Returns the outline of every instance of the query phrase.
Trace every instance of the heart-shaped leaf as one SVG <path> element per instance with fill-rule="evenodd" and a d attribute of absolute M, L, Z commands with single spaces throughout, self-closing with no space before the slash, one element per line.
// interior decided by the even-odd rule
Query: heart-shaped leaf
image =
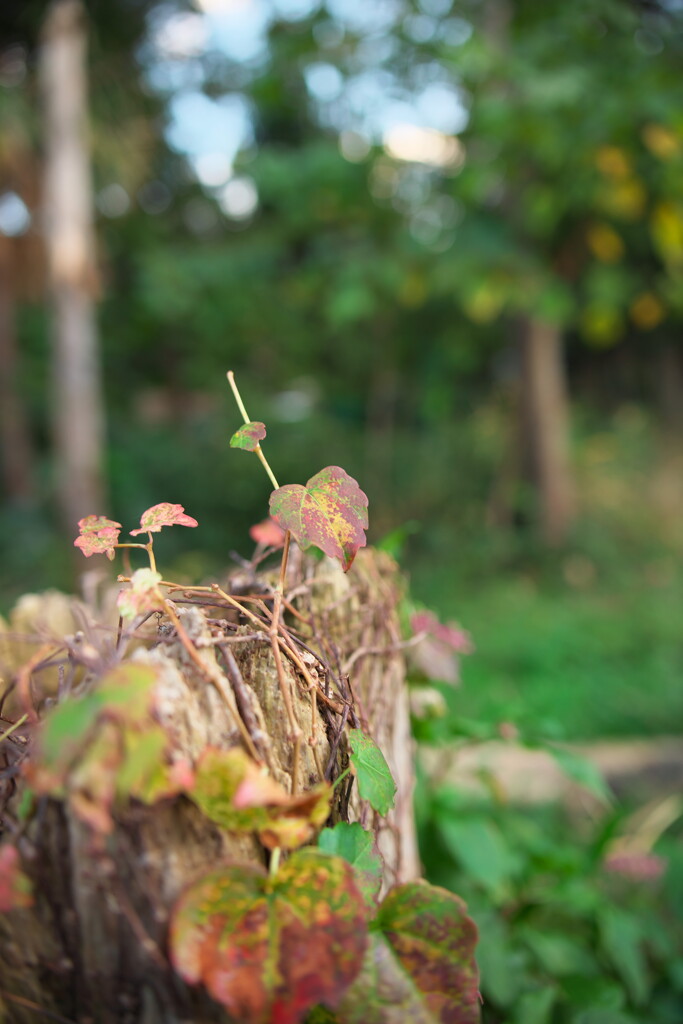
<path fill-rule="evenodd" d="M 477 1024 L 480 1019 L 480 1000 L 478 986 L 478 970 L 473 956 L 478 933 L 462 902 L 455 894 L 420 881 L 398 886 L 391 890 L 381 905 L 373 922 L 370 942 L 360 974 L 348 990 L 336 1012 L 341 1024 L 402 1024 L 406 1021 L 419 1024 Z"/>
<path fill-rule="evenodd" d="M 357 779 L 360 796 L 368 800 L 372 807 L 382 815 L 386 815 L 393 805 L 397 787 L 383 754 L 372 738 L 358 729 L 350 729 L 349 736 L 352 752 L 350 759 Z"/>
<path fill-rule="evenodd" d="M 121 529 L 121 523 L 110 520 L 103 516 L 91 515 L 79 520 L 79 536 L 74 542 L 74 546 L 78 547 L 86 557 L 101 553 L 105 554 L 111 561 L 114 557 L 115 549 Z"/>
<path fill-rule="evenodd" d="M 141 525 L 139 529 L 130 531 L 131 535 L 136 536 L 143 533 L 159 532 L 165 526 L 180 525 L 188 527 L 197 527 L 199 522 L 185 513 L 182 505 L 163 502 L 151 507 L 145 511 L 141 517 Z"/>
<path fill-rule="evenodd" d="M 16 909 L 30 906 L 33 901 L 30 881 L 21 870 L 19 853 L 16 847 L 9 843 L 0 846 L 0 914 Z"/>
<path fill-rule="evenodd" d="M 172 915 L 170 934 L 171 955 L 175 968 L 188 983 L 203 982 L 213 997 L 225 1007 L 232 1018 L 246 1024 L 297 1024 L 317 1002 L 335 1006 L 361 967 L 367 939 L 365 904 L 355 885 L 351 867 L 343 860 L 308 848 L 292 855 L 272 879 L 259 866 L 224 864 L 195 882 L 181 897 Z"/>
<path fill-rule="evenodd" d="M 241 426 L 232 436 L 230 440 L 230 447 L 250 451 L 255 451 L 258 446 L 260 441 L 266 437 L 266 427 L 262 422 L 254 421 Z"/>
<path fill-rule="evenodd" d="M 293 849 L 308 841 L 329 816 L 332 789 L 328 783 L 321 783 L 305 793 L 291 796 L 261 768 L 252 762 L 243 751 L 235 749 L 228 751 L 208 749 L 202 756 L 197 766 L 194 788 L 190 795 L 204 813 L 221 827 L 231 831 L 257 831 L 262 843 L 270 849 L 280 846 L 287 849 Z"/>
<path fill-rule="evenodd" d="M 312 545 L 319 547 L 324 553 L 339 560 L 345 572 L 349 569 L 359 548 L 366 545 L 365 530 L 368 526 L 368 499 L 355 480 L 339 467 L 330 465 L 308 480 L 305 487 L 297 484 L 287 485 L 272 492 L 270 499 L 270 513 L 283 529 L 290 531 L 301 548 L 305 549 Z"/>
<path fill-rule="evenodd" d="M 375 845 L 374 835 L 364 829 L 358 822 L 350 823 L 340 822 L 332 828 L 324 828 L 318 838 L 318 847 L 326 852 L 343 857 L 354 869 L 356 882 L 368 905 L 374 908 L 375 900 L 380 888 L 382 879 L 382 861 L 374 849 Z"/>

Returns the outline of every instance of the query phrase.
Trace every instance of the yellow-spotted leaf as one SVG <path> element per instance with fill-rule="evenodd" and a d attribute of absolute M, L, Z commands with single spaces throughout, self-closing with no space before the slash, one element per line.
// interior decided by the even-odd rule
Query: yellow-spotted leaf
<path fill-rule="evenodd" d="M 198 880 L 181 897 L 172 916 L 170 938 L 172 962 L 187 983 L 203 983 L 214 998 L 226 1008 L 231 1018 L 244 1024 L 296 1024 L 319 1002 L 334 1008 L 360 969 L 367 943 L 366 907 L 354 881 L 352 867 L 343 860 L 309 848 L 292 855 L 273 878 L 257 865 L 222 864 Z"/>
<path fill-rule="evenodd" d="M 345 573 L 349 569 L 358 550 L 366 544 L 365 530 L 368 526 L 368 499 L 355 480 L 339 467 L 330 465 L 309 479 L 305 487 L 297 484 L 281 487 L 271 493 L 270 514 L 283 529 L 289 531 L 304 550 L 313 544 L 327 555 L 340 561 Z"/>

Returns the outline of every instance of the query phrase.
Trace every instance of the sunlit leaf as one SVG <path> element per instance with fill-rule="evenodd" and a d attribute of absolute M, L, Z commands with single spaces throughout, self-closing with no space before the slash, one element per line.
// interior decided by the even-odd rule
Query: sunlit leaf
<path fill-rule="evenodd" d="M 372 926 L 371 939 L 360 974 L 347 991 L 337 1011 L 341 1024 L 438 1024 L 476 1024 L 480 1019 L 478 972 L 474 957 L 477 932 L 463 902 L 452 893 L 424 882 L 411 882 L 392 889 L 380 906 Z"/>
<path fill-rule="evenodd" d="M 204 813 L 221 827 L 231 831 L 255 831 L 264 845 L 270 848 L 278 846 L 288 849 L 296 848 L 309 840 L 328 817 L 332 790 L 328 783 L 321 783 L 307 792 L 292 796 L 242 751 L 237 749 L 226 751 L 210 749 L 204 753 L 197 766 L 194 788 L 190 795 Z"/>
<path fill-rule="evenodd" d="M 331 466 L 322 470 L 308 481 L 305 487 L 297 484 L 284 486 L 272 492 L 270 499 L 270 513 L 284 530 L 289 530 L 300 546 L 305 549 L 312 545 L 319 547 L 327 555 L 339 560 L 344 570 L 348 571 L 358 550 L 366 544 L 365 530 L 368 525 L 368 499 L 355 480 L 339 467 Z"/>
<path fill-rule="evenodd" d="M 112 561 L 115 554 L 115 549 L 121 529 L 121 523 L 110 520 L 103 516 L 91 515 L 79 520 L 79 535 L 74 542 L 74 546 L 78 547 L 86 557 L 96 554 L 103 553 Z"/>
<path fill-rule="evenodd" d="M 272 518 L 268 518 L 252 526 L 249 530 L 250 537 L 257 543 L 265 547 L 281 548 L 284 544 L 285 532 Z"/>
<path fill-rule="evenodd" d="M 158 586 L 162 578 L 161 574 L 149 568 L 142 568 L 137 570 L 132 574 L 129 587 L 121 590 L 117 598 L 117 607 L 120 614 L 125 620 L 133 620 L 138 616 L 153 611 L 162 609 L 164 600 Z"/>
<path fill-rule="evenodd" d="M 208 873 L 185 892 L 173 912 L 170 934 L 171 955 L 175 968 L 188 983 L 202 982 L 234 1019 L 247 1024 L 297 1024 L 311 1007 L 320 1002 L 334 1007 L 361 967 L 367 940 L 365 904 L 354 883 L 352 869 L 344 860 L 309 849 L 293 854 L 272 879 L 258 866 L 225 864 Z"/>
<path fill-rule="evenodd" d="M 255 451 L 258 446 L 260 441 L 266 437 L 266 427 L 262 422 L 254 421 L 240 427 L 232 436 L 230 440 L 230 447 L 250 451 Z"/>
<path fill-rule="evenodd" d="M 386 815 L 394 803 L 396 785 L 383 754 L 372 738 L 358 729 L 351 729 L 349 735 L 352 751 L 350 758 L 357 779 L 360 796 L 368 800 L 372 807 L 382 815 Z"/>
<path fill-rule="evenodd" d="M 164 526 L 180 525 L 188 527 L 197 527 L 198 523 L 195 519 L 184 513 L 184 509 L 182 505 L 164 502 L 151 507 L 144 512 L 140 520 L 141 524 L 140 528 L 129 532 L 134 536 L 145 533 L 159 532 Z"/>
<path fill-rule="evenodd" d="M 19 853 L 14 845 L 7 843 L 0 846 L 0 913 L 30 906 L 33 901 L 30 881 L 21 870 Z"/>
<path fill-rule="evenodd" d="M 372 832 L 367 831 L 358 822 L 350 823 L 340 822 L 333 827 L 323 829 L 318 838 L 318 847 L 325 852 L 343 857 L 354 869 L 357 884 L 368 904 L 373 906 L 381 885 L 382 877 L 382 862 L 375 850 L 375 838 Z"/>

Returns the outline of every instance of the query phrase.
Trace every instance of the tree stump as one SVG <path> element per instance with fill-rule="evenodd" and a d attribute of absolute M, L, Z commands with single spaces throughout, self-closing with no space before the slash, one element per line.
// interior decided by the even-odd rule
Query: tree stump
<path fill-rule="evenodd" d="M 395 808 L 382 820 L 359 798 L 351 775 L 336 788 L 331 820 L 359 821 L 374 832 L 384 866 L 384 888 L 420 875 L 412 808 L 413 771 L 407 695 L 397 608 L 402 586 L 395 564 L 384 553 L 362 550 L 346 576 L 336 563 L 298 560 L 298 576 L 288 575 L 287 621 L 293 652 L 281 651 L 293 716 L 303 739 L 295 743 L 267 629 L 268 578 L 264 576 L 231 581 L 220 591 L 250 593 L 253 621 L 213 595 L 178 591 L 171 594 L 182 631 L 166 616 L 154 615 L 127 644 L 110 628 L 99 627 L 82 608 L 72 611 L 81 633 L 52 638 L 61 652 L 56 655 L 45 637 L 29 671 L 14 677 L 17 685 L 1 710 L 0 735 L 22 712 L 16 696 L 41 691 L 41 674 L 58 673 L 62 700 L 78 700 L 77 692 L 65 695 L 65 679 L 74 676 L 73 691 L 90 692 L 122 657 L 155 670 L 155 716 L 171 740 L 170 760 L 194 765 L 207 747 L 224 750 L 252 745 L 271 776 L 290 791 L 295 777 L 304 792 L 325 778 L 333 781 L 348 764 L 347 725 L 361 726 L 382 748 L 398 787 Z M 0 809 L 3 837 L 19 849 L 22 869 L 33 885 L 33 904 L 0 914 L 0 1018 L 18 1024 L 35 1024 L 39 1007 L 45 1019 L 112 1024 L 206 1024 L 232 1020 L 201 986 L 187 986 L 171 967 L 168 950 L 168 918 L 181 892 L 199 873 L 224 860 L 266 864 L 269 854 L 254 833 L 234 834 L 218 828 L 184 794 L 148 804 L 132 799 L 111 805 L 112 828 L 98 833 L 67 796 L 39 796 L 27 817 L 21 807 L 35 726 L 28 721 L 0 743 Z M 46 692 L 35 704 L 39 718 L 48 714 Z"/>

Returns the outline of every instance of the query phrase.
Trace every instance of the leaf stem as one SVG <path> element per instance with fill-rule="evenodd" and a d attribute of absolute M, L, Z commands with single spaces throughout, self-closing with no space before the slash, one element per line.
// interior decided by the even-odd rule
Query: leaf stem
<path fill-rule="evenodd" d="M 236 384 L 233 371 L 228 371 L 226 375 L 240 412 L 246 425 L 252 422 L 250 419 Z M 274 488 L 279 489 L 279 484 L 261 448 L 260 444 L 257 444 L 254 450 L 262 464 Z"/>
<path fill-rule="evenodd" d="M 349 766 L 337 777 L 332 786 L 333 790 L 338 786 L 341 782 L 351 771 L 351 767 Z"/>
<path fill-rule="evenodd" d="M 27 721 L 28 717 L 28 713 L 24 713 L 23 715 L 0 735 L 0 743 L 7 738 L 17 729 Z"/>
<path fill-rule="evenodd" d="M 275 847 L 272 852 L 269 868 L 269 874 L 271 878 L 276 875 L 279 868 L 281 849 L 280 847 Z"/>

